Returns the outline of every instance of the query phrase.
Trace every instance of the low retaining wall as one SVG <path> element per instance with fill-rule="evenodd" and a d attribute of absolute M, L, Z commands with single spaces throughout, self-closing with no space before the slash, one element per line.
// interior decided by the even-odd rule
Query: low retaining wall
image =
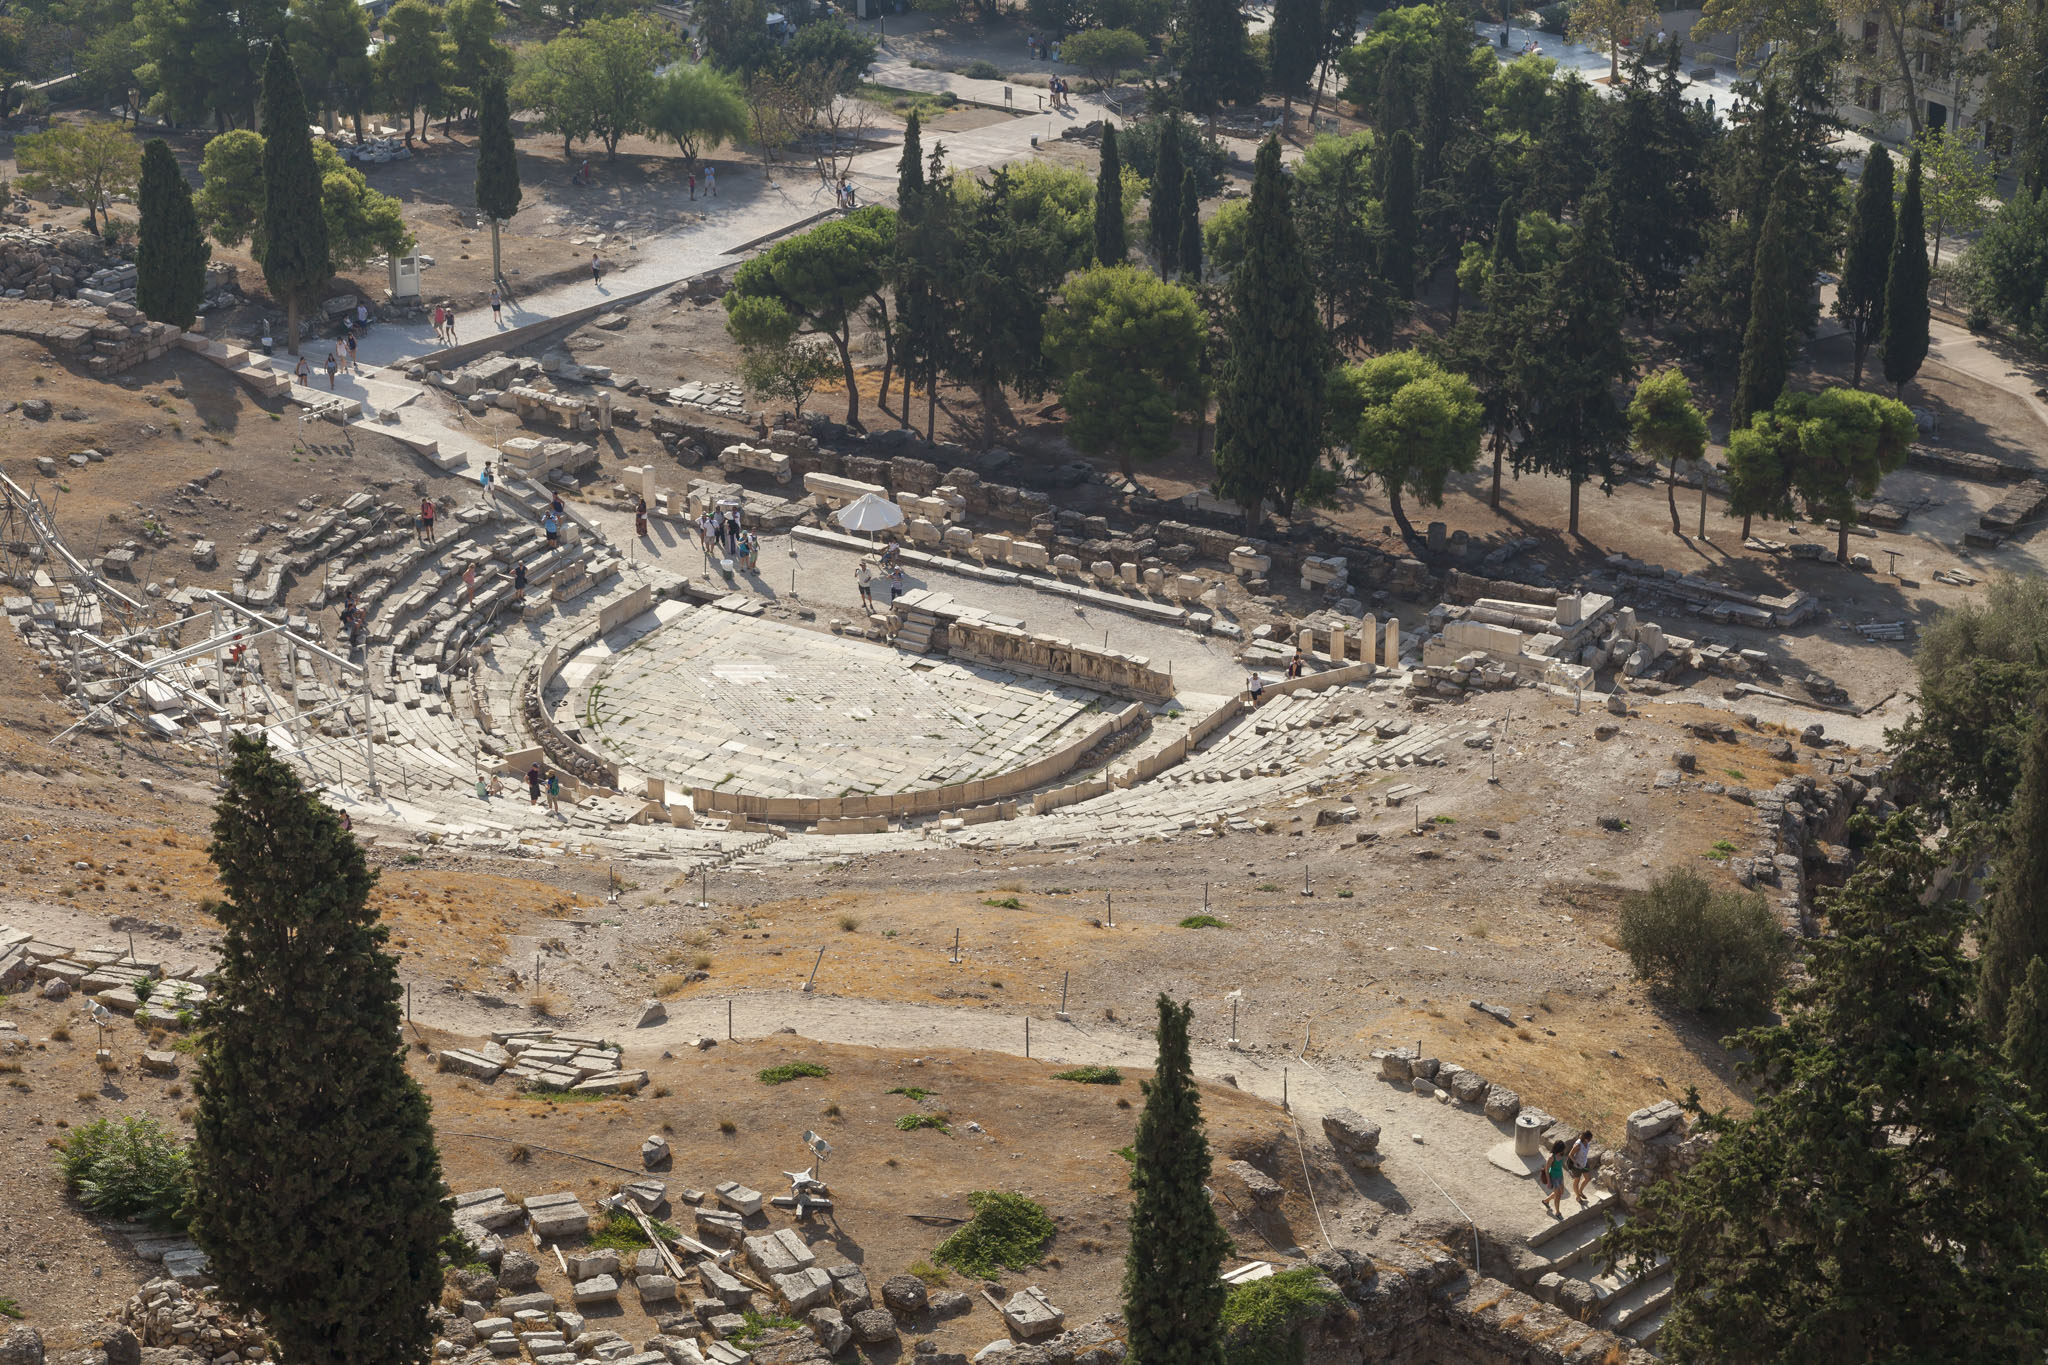
<path fill-rule="evenodd" d="M 1091 729 L 1086 735 L 1029 764 L 994 777 L 906 793 L 817 798 L 757 796 L 698 787 L 691 788 L 692 805 L 699 812 L 721 812 L 785 823 L 881 816 L 935 815 L 950 809 L 1002 801 L 1058 778 L 1076 766 L 1084 755 L 1112 737 L 1144 722 L 1147 708 L 1134 703 Z"/>
<path fill-rule="evenodd" d="M 619 767 L 567 735 L 550 716 L 544 703 L 545 691 L 567 658 L 596 641 L 604 631 L 593 625 L 566 645 L 551 646 L 534 667 L 524 692 L 524 709 L 528 724 L 543 749 L 557 766 L 588 783 L 617 788 Z"/>

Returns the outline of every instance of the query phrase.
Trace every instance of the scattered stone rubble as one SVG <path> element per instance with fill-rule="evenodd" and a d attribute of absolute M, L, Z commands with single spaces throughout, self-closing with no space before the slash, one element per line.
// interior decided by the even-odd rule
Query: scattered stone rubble
<path fill-rule="evenodd" d="M 600 1039 L 561 1033 L 548 1029 L 494 1031 L 489 1042 L 478 1048 L 451 1048 L 438 1053 L 437 1064 L 440 1070 L 492 1083 L 502 1074 L 528 1088 L 564 1090 L 586 1093 L 633 1093 L 643 1087 L 648 1079 L 645 1070 L 623 1070 L 619 1045 Z"/>
<path fill-rule="evenodd" d="M 147 320 L 134 306 L 103 293 L 88 290 L 75 301 L 58 303 L 17 301 L 0 302 L 0 333 L 36 340 L 61 356 L 83 365 L 91 374 L 111 376 L 163 355 L 178 345 L 183 333 L 176 327 Z"/>

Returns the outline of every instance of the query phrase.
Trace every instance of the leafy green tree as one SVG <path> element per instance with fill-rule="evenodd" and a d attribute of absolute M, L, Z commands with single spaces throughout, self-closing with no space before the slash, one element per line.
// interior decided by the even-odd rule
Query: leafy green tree
<path fill-rule="evenodd" d="M 1917 430 L 1911 411 L 1895 400 L 1842 386 L 1811 393 L 1790 394 L 1779 401 L 1799 423 L 1799 462 L 1793 477 L 1794 486 L 1816 517 L 1838 521 L 1838 562 L 1848 564 L 1848 529 L 1857 522 L 1857 499 L 1870 499 L 1886 474 L 1902 466 Z"/>
<path fill-rule="evenodd" d="M 1933 238 L 1932 268 L 1939 269 L 1943 237 L 1968 235 L 1983 226 L 1989 216 L 1983 202 L 1993 196 L 1994 182 L 1992 164 L 1979 151 L 1976 138 L 1965 139 L 1952 128 L 1925 128 L 1913 139 L 1912 150 L 1922 161 L 1924 210 Z"/>
<path fill-rule="evenodd" d="M 1790 168 L 1782 173 L 1757 239 L 1753 278 L 1753 299 L 1745 334 L 1737 386 L 1730 417 L 1735 425 L 1745 424 L 1754 412 L 1773 406 L 1783 391 L 1796 355 L 1797 340 L 1791 298 L 1791 237 L 1802 229 L 1794 217 L 1796 188 Z"/>
<path fill-rule="evenodd" d="M 212 117 L 217 132 L 254 123 L 265 45 L 284 27 L 285 0 L 136 0 L 135 11 L 144 84 L 156 90 L 149 108 L 185 124 Z"/>
<path fill-rule="evenodd" d="M 1201 124 L 1170 111 L 1130 121 L 1117 130 L 1121 164 L 1149 185 L 1158 175 L 1161 144 L 1168 136 L 1175 137 L 1184 175 L 1193 176 L 1204 200 L 1223 194 L 1231 156 L 1219 139 L 1203 130 Z"/>
<path fill-rule="evenodd" d="M 385 40 L 376 57 L 375 72 L 378 88 L 390 112 L 405 119 L 408 134 L 416 128 L 419 108 L 425 104 L 436 108 L 447 73 L 447 57 L 440 8 L 423 0 L 398 0 L 381 21 Z"/>
<path fill-rule="evenodd" d="M 324 288 L 331 275 L 329 236 L 323 212 L 323 187 L 308 129 L 308 115 L 296 70 L 282 42 L 271 44 L 263 76 L 262 123 L 267 132 L 262 146 L 262 266 L 265 282 L 273 297 L 284 303 L 287 311 L 287 343 L 290 354 L 299 354 L 299 312 Z"/>
<path fill-rule="evenodd" d="M 1184 176 L 1178 254 L 1181 279 L 1188 282 L 1199 283 L 1204 273 L 1204 263 L 1202 253 L 1203 239 L 1200 215 L 1200 199 L 1192 177 Z"/>
<path fill-rule="evenodd" d="M 1885 377 L 1901 395 L 1923 364 L 1930 342 L 1930 310 L 1928 296 L 1930 269 L 1926 250 L 1920 155 L 1917 151 L 1910 158 L 1894 236 L 1893 255 L 1887 285 L 1881 350 Z"/>
<path fill-rule="evenodd" d="M 1894 218 L 1892 161 L 1883 146 L 1874 146 L 1866 156 L 1849 225 L 1849 236 L 1833 311 L 1849 335 L 1853 348 L 1852 385 L 1859 388 L 1869 349 L 1883 333 L 1884 297 L 1893 251 Z"/>
<path fill-rule="evenodd" d="M 999 424 L 1015 421 L 1004 390 L 1033 399 L 1044 392 L 1051 373 L 1043 339 L 1048 298 L 1066 274 L 1088 260 L 1093 224 L 1090 184 L 1084 174 L 1028 162 L 1017 169 L 998 169 L 986 184 L 956 180 L 952 255 L 941 270 L 941 292 L 948 313 L 944 373 L 974 389 L 984 414 L 984 438 L 992 443 Z"/>
<path fill-rule="evenodd" d="M 1144 1365 L 1223 1365 L 1221 1316 L 1227 1292 L 1220 1273 L 1230 1245 L 1205 1186 L 1210 1176 L 1211 1158 L 1192 1069 L 1189 1036 L 1191 1005 L 1174 1003 L 1163 992 L 1158 998 L 1158 1060 L 1153 1081 L 1143 1083 L 1145 1105 L 1138 1122 L 1130 1181 L 1133 1195 L 1122 1293 L 1131 1357 Z"/>
<path fill-rule="evenodd" d="M 189 185 L 164 139 L 151 139 L 143 149 L 139 197 L 140 220 L 137 247 L 136 304 L 150 319 L 183 328 L 191 326 L 205 292 L 205 268 L 211 253 L 200 232 Z"/>
<path fill-rule="evenodd" d="M 740 266 L 725 297 L 729 331 L 740 344 L 780 343 L 793 336 L 815 335 L 830 343 L 839 358 L 847 393 L 846 424 L 859 424 L 859 391 L 852 358 L 852 329 L 862 307 L 881 284 L 882 245 L 875 231 L 855 217 L 828 222 L 780 243 Z"/>
<path fill-rule="evenodd" d="M 358 268 L 379 257 L 402 255 L 411 249 L 416 240 L 405 224 L 400 200 L 371 189 L 364 174 L 342 162 L 333 148 L 324 143 L 315 145 L 315 158 L 321 174 L 321 205 L 329 249 L 330 271 Z"/>
<path fill-rule="evenodd" d="M 1541 400 L 1528 406 L 1518 466 L 1565 477 L 1570 483 L 1569 534 L 1578 535 L 1580 494 L 1583 483 L 1596 478 L 1604 491 L 1611 491 L 1613 459 L 1629 438 L 1626 420 L 1615 400 L 1615 391 L 1633 372 L 1633 362 L 1622 332 L 1624 284 L 1607 235 L 1605 201 L 1590 197 L 1567 255 L 1543 278 L 1541 311 L 1518 353 L 1518 389 Z"/>
<path fill-rule="evenodd" d="M 2037 1109 L 2048 1094 L 2048 959 L 2034 957 L 2019 988 L 2011 997 L 2002 1033 L 2002 1050 L 2018 1081 L 2025 1086 Z"/>
<path fill-rule="evenodd" d="M 1161 130 L 1156 168 L 1151 182 L 1148 215 L 1148 242 L 1157 261 L 1161 278 L 1171 277 L 1178 269 L 1183 169 L 1180 151 L 1181 137 L 1177 119 L 1170 119 Z"/>
<path fill-rule="evenodd" d="M 1044 345 L 1054 365 L 1055 383 L 1066 411 L 1066 435 L 1087 455 L 1115 452 L 1125 477 L 1133 475 L 1135 462 L 1156 459 L 1172 450 L 1179 396 L 1195 388 L 1208 325 L 1192 292 L 1127 265 L 1094 268 L 1069 278 L 1048 320 Z"/>
<path fill-rule="evenodd" d="M 1256 526 L 1268 500 L 1287 506 L 1308 483 L 1320 457 L 1327 344 L 1316 314 L 1315 292 L 1293 222 L 1277 138 L 1269 137 L 1257 154 L 1243 258 L 1233 273 L 1225 330 L 1227 341 L 1219 374 L 1216 450 L 1216 492 L 1244 507 L 1248 526 Z"/>
<path fill-rule="evenodd" d="M 940 285 L 956 252 L 958 230 L 956 201 L 942 177 L 942 146 L 935 146 L 917 189 L 899 200 L 897 246 L 890 263 L 896 309 L 894 322 L 895 350 L 904 368 L 903 426 L 914 426 L 911 399 L 916 385 L 923 383 L 927 395 L 926 440 L 935 434 L 938 379 L 946 361 L 948 309 Z"/>
<path fill-rule="evenodd" d="M 1636 447 L 1665 466 L 1667 471 L 1667 500 L 1674 535 L 1682 532 L 1675 500 L 1675 476 L 1679 463 L 1703 461 L 1708 438 L 1707 422 L 1693 400 L 1690 385 L 1681 371 L 1673 367 L 1643 379 L 1637 386 L 1627 414 Z"/>
<path fill-rule="evenodd" d="M 510 83 L 514 64 L 511 51 L 499 39 L 504 23 L 495 0 L 448 0 L 443 11 L 446 61 L 444 78 L 448 86 L 448 104 L 458 111 L 481 111 L 483 92 L 491 83 Z"/>
<path fill-rule="evenodd" d="M 1378 483 L 1387 496 L 1391 513 L 1406 539 L 1416 538 L 1403 506 L 1404 491 L 1427 506 L 1441 506 L 1448 476 L 1472 471 L 1477 462 L 1484 413 L 1471 381 L 1413 350 L 1389 353 L 1338 369 L 1331 378 L 1325 405 L 1330 443 L 1349 447 L 1352 469 Z"/>
<path fill-rule="evenodd" d="M 238 247 L 260 230 L 263 204 L 263 135 L 239 129 L 211 138 L 203 148 L 200 171 L 201 188 L 193 198 L 200 225 L 214 240 L 227 247 Z"/>
<path fill-rule="evenodd" d="M 502 223 L 511 219 L 520 207 L 522 193 L 505 84 L 497 77 L 487 77 L 480 91 L 474 192 L 477 206 L 490 224 L 492 248 L 492 281 L 502 283 L 504 279 L 501 261 L 500 232 Z"/>
<path fill-rule="evenodd" d="M 1742 538 L 1748 540 L 1756 516 L 1788 518 L 1793 515 L 1792 487 L 1800 459 L 1800 432 L 1797 420 L 1787 412 L 1768 410 L 1754 414 L 1748 426 L 1732 431 L 1727 446 L 1728 515 L 1743 517 Z"/>
<path fill-rule="evenodd" d="M 1062 60 L 1078 67 L 1095 80 L 1098 89 L 1106 89 L 1115 83 L 1120 73 L 1142 63 L 1147 53 L 1146 41 L 1135 32 L 1120 28 L 1096 28 L 1073 34 L 1062 40 Z"/>
<path fill-rule="evenodd" d="M 17 188 L 37 197 L 68 197 L 88 207 L 88 228 L 99 231 L 100 215 L 114 195 L 133 191 L 141 170 L 141 154 L 131 133 L 119 124 L 98 121 L 86 123 L 57 123 L 44 132 L 23 135 L 15 141 L 15 162 L 20 173 Z"/>
<path fill-rule="evenodd" d="M 230 742 L 230 760 L 209 852 L 223 886 L 221 963 L 203 1008 L 193 1149 L 193 1231 L 228 1302 L 260 1312 L 282 1359 L 317 1365 L 411 1365 L 428 1357 L 435 1333 L 428 1315 L 441 1293 L 440 1242 L 452 1229 L 426 1095 L 406 1071 L 396 959 L 367 899 L 375 880 L 356 841 L 263 740 L 237 735 Z"/>
<path fill-rule="evenodd" d="M 2000 207 L 1966 256 L 1973 300 L 2035 341 L 2048 334 L 2048 193 L 2040 188 L 2022 189 Z M 2048 155 L 2048 128 L 2043 130 L 2044 155 Z"/>
<path fill-rule="evenodd" d="M 1258 70 L 1248 50 L 1245 22 L 1236 0 L 1185 0 L 1169 53 L 1177 71 L 1177 87 L 1181 104 L 1191 113 L 1206 114 L 1224 104 L 1237 103 L 1258 93 Z"/>
<path fill-rule="evenodd" d="M 2034 965 L 2048 955 L 2048 722 L 2048 691 L 2034 702 L 2012 806 L 2003 820 L 1994 861 L 1996 875 L 1985 901 L 1979 943 L 1977 992 L 1980 1017 L 1995 1037 L 2004 1038 L 2011 1007 Z"/>
<path fill-rule="evenodd" d="M 1657 1347 L 1676 1361 L 2021 1360 L 2048 1346 L 2048 1180 L 2043 1173 L 2044 1132 L 1971 1011 L 1963 906 L 1932 891 L 1941 853 L 1922 847 L 1922 831 L 1903 815 L 1886 826 L 1858 873 L 1826 906 L 1833 934 L 1811 941 L 1811 981 L 1792 990 L 1781 1023 L 1745 1031 L 1737 1041 L 1757 1100 L 1749 1117 L 1708 1116 L 1701 1126 L 1716 1139 L 1695 1164 L 1650 1187 L 1627 1223 L 1607 1239 L 1609 1262 L 1640 1270 L 1668 1254 L 1677 1292 Z"/>
<path fill-rule="evenodd" d="M 1095 260 L 1101 266 L 1122 265 L 1128 256 L 1128 249 L 1122 188 L 1122 166 L 1115 127 L 1105 124 L 1102 138 L 1099 169 L 1094 202 Z"/>
<path fill-rule="evenodd" d="M 310 159 L 320 187 L 320 206 L 331 266 L 358 266 L 378 256 L 404 253 L 414 241 L 404 224 L 400 201 L 371 189 L 362 173 L 345 164 L 331 144 L 312 143 Z M 201 227 L 219 243 L 233 247 L 250 240 L 252 254 L 260 264 L 266 258 L 268 237 L 264 215 L 266 140 L 259 134 L 237 129 L 209 140 L 202 158 L 203 187 L 193 200 Z"/>
<path fill-rule="evenodd" d="M 1595 127 L 1596 103 L 1588 85 L 1574 73 L 1558 79 L 1548 119 L 1535 145 L 1534 158 L 1542 170 L 1528 189 L 1536 207 L 1541 207 L 1561 218 L 1579 211 L 1583 200 L 1592 192 L 1601 170 L 1601 146 Z"/>
<path fill-rule="evenodd" d="M 1242 262 L 1246 253 L 1246 238 L 1250 215 L 1249 200 L 1241 199 L 1225 202 L 1204 226 L 1204 253 L 1211 269 L 1232 274 Z"/>
<path fill-rule="evenodd" d="M 785 402 L 791 415 L 800 421 L 805 405 L 820 383 L 833 377 L 839 366 L 830 346 L 814 338 L 798 339 L 792 330 L 773 324 L 746 328 L 751 339 L 743 344 L 738 372 L 742 383 L 751 393 Z M 779 305 L 767 303 L 767 308 L 780 313 Z M 787 324 L 787 315 L 783 312 L 779 323 Z M 759 308 L 764 301 L 757 301 L 752 307 Z"/>
<path fill-rule="evenodd" d="M 656 70 L 673 54 L 675 39 L 642 16 L 590 20 L 575 31 L 523 51 L 521 72 L 512 94 L 517 105 L 539 111 L 545 128 L 564 137 L 564 156 L 569 155 L 575 141 L 594 136 L 604 145 L 608 159 L 614 159 L 621 138 L 646 129 L 657 84 Z"/>
<path fill-rule="evenodd" d="M 1268 90 L 1281 96 L 1285 108 L 1291 110 L 1293 101 L 1305 88 L 1318 62 L 1323 16 L 1320 0 L 1276 0 L 1273 10 L 1270 43 Z"/>
<path fill-rule="evenodd" d="M 1609 85 L 1621 85 L 1620 54 L 1625 45 L 1642 42 L 1647 29 L 1658 17 L 1657 0 L 1582 0 L 1571 9 L 1567 34 L 1574 42 L 1607 47 L 1610 53 Z"/>
<path fill-rule="evenodd" d="M 1524 433 L 1532 401 L 1522 384 L 1533 376 L 1523 357 L 1523 338 L 1533 329 L 1541 301 L 1533 298 L 1528 274 L 1523 273 L 1518 244 L 1518 213 L 1512 200 L 1502 203 L 1494 238 L 1492 258 L 1481 290 L 1483 310 L 1464 314 L 1446 339 L 1446 361 L 1471 379 L 1478 390 L 1492 463 L 1490 506 L 1499 509 L 1504 463 L 1518 436 Z"/>
<path fill-rule="evenodd" d="M 1414 298 L 1417 274 L 1416 263 L 1419 230 L 1416 214 L 1416 175 L 1414 145 L 1407 131 L 1403 128 L 1393 134 L 1388 147 L 1382 195 L 1382 213 L 1386 230 L 1382 240 L 1383 250 L 1380 271 L 1398 298 L 1405 300 Z"/>
<path fill-rule="evenodd" d="M 511 100 L 518 107 L 537 112 L 541 129 L 563 137 L 563 158 L 571 157 L 575 142 L 591 137 L 597 122 L 598 91 L 595 54 L 590 40 L 576 33 L 565 33 L 544 43 L 530 44 L 517 53 Z"/>
<path fill-rule="evenodd" d="M 708 64 L 679 63 L 657 80 L 649 96 L 646 118 L 647 129 L 655 136 L 676 143 L 688 170 L 694 172 L 699 156 L 723 142 L 734 142 L 745 136 L 748 129 L 748 111 L 743 93 L 734 77 Z M 906 158 L 915 150 L 906 143 Z"/>
<path fill-rule="evenodd" d="M 323 112 L 350 116 L 360 137 L 363 130 L 362 116 L 373 89 L 374 71 L 369 54 L 370 30 L 366 11 L 353 0 L 293 0 L 286 29 L 287 40 L 298 61 L 304 86 Z"/>
<path fill-rule="evenodd" d="M 1976 843 L 1984 831 L 1997 831 L 2015 802 L 2025 756 L 2032 742 L 2032 722 L 2048 669 L 2048 580 L 1999 573 L 1989 579 L 1982 598 L 1942 612 L 1924 631 L 1915 658 L 1919 707 L 1903 726 L 1887 733 L 1887 747 L 1895 750 L 1898 785 L 1922 809 Z"/>
<path fill-rule="evenodd" d="M 1645 891 L 1628 895 L 1618 916 L 1619 938 L 1636 976 L 1653 984 L 1684 1009 L 1752 1018 L 1767 1012 L 1784 978 L 1791 955 L 1782 925 L 1761 895 L 1718 888 L 1692 869 L 1680 868 L 1656 877 Z"/>

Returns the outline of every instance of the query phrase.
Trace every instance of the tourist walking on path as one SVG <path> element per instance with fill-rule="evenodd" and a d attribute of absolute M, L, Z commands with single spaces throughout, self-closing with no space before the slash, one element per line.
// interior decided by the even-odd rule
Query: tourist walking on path
<path fill-rule="evenodd" d="M 698 177 L 696 172 L 693 168 L 688 175 L 689 197 L 693 202 L 697 196 Z"/>
<path fill-rule="evenodd" d="M 1581 1205 L 1587 1203 L 1585 1188 L 1592 1175 L 1592 1131 L 1584 1130 L 1568 1150 L 1567 1159 L 1572 1185 L 1571 1193 Z"/>
<path fill-rule="evenodd" d="M 446 342 L 451 346 L 457 343 L 456 322 L 456 311 L 450 306 L 445 312 Z"/>
<path fill-rule="evenodd" d="M 1560 1139 L 1552 1142 L 1541 1177 L 1545 1195 L 1542 1201 L 1554 1216 L 1561 1217 L 1561 1203 L 1565 1192 L 1566 1144 Z"/>
<path fill-rule="evenodd" d="M 648 508 L 644 498 L 637 498 L 635 511 L 636 537 L 644 539 L 648 536 Z"/>
<path fill-rule="evenodd" d="M 705 190 L 707 197 L 717 197 L 715 166 L 708 163 L 704 166 Z"/>
<path fill-rule="evenodd" d="M 1248 690 L 1251 706 L 1255 709 L 1260 703 L 1264 687 L 1264 679 L 1255 672 L 1249 675 Z"/>
<path fill-rule="evenodd" d="M 497 520 L 499 515 L 497 503 L 496 483 L 492 465 L 486 461 L 480 475 L 480 481 L 486 502 L 493 520 Z"/>
<path fill-rule="evenodd" d="M 309 384 L 310 368 L 306 357 L 303 353 L 298 357 L 295 369 L 295 380 L 298 385 L 305 385 Z"/>
<path fill-rule="evenodd" d="M 437 304 L 432 313 L 433 328 L 438 341 L 446 342 L 446 310 L 441 306 Z"/>
<path fill-rule="evenodd" d="M 490 304 L 494 325 L 502 328 L 503 324 L 501 312 L 502 302 L 502 297 L 499 289 L 494 286 L 490 294 Z"/>
<path fill-rule="evenodd" d="M 325 362 L 326 369 L 330 384 L 330 392 L 335 391 L 336 383 L 336 375 L 339 365 L 339 359 L 336 349 L 331 347 Z"/>
<path fill-rule="evenodd" d="M 529 796 L 530 804 L 538 804 L 541 795 L 542 775 L 542 770 L 537 762 L 530 765 L 526 775 L 529 789 Z"/>
<path fill-rule="evenodd" d="M 559 521 L 551 511 L 543 520 L 542 527 L 546 536 L 548 548 L 551 550 L 557 547 L 559 542 Z"/>
<path fill-rule="evenodd" d="M 435 539 L 434 532 L 434 522 L 436 514 L 436 508 L 430 496 L 422 500 L 420 513 L 425 543 L 432 545 Z"/>
<path fill-rule="evenodd" d="M 550 771 L 546 783 L 546 788 L 549 810 L 551 814 L 560 815 L 560 781 L 558 773 Z"/>
<path fill-rule="evenodd" d="M 855 576 L 857 589 L 865 610 L 871 614 L 874 609 L 871 587 L 874 572 L 864 558 L 857 566 Z"/>
<path fill-rule="evenodd" d="M 347 367 L 350 373 L 360 374 L 360 367 L 357 356 L 358 341 L 352 329 L 345 335 L 344 342 L 346 349 Z"/>
<path fill-rule="evenodd" d="M 528 580 L 526 566 L 521 562 L 515 565 L 514 576 L 514 602 L 523 604 Z"/>

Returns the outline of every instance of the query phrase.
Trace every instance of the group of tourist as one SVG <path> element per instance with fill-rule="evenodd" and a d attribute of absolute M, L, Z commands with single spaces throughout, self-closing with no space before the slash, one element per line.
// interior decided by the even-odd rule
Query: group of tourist
<path fill-rule="evenodd" d="M 716 551 L 722 559 L 732 560 L 739 569 L 750 571 L 758 567 L 759 537 L 744 527 L 736 509 L 726 508 L 709 511 L 695 520 L 693 526 L 701 550 L 708 555 Z"/>
<path fill-rule="evenodd" d="M 1068 98 L 1069 86 L 1063 77 L 1055 75 L 1050 78 L 1048 83 L 1050 102 L 1054 110 L 1071 111 L 1073 107 Z"/>
<path fill-rule="evenodd" d="M 1049 40 L 1034 31 L 1027 36 L 1027 49 L 1034 60 L 1048 60 L 1057 64 L 1061 59 L 1061 43 L 1057 38 Z"/>
<path fill-rule="evenodd" d="M 1562 1216 L 1561 1204 L 1566 1191 L 1566 1178 L 1570 1179 L 1570 1192 L 1581 1205 L 1588 1203 L 1584 1189 L 1592 1175 L 1592 1132 L 1585 1129 L 1571 1145 L 1561 1140 L 1553 1141 L 1537 1177 L 1544 1192 L 1542 1203 L 1556 1216 Z"/>
<path fill-rule="evenodd" d="M 536 761 L 529 766 L 526 774 L 530 804 L 539 805 L 544 790 L 550 813 L 559 814 L 561 787 L 559 773 L 545 769 Z"/>
<path fill-rule="evenodd" d="M 456 323 L 456 313 L 452 305 L 437 305 L 432 312 L 432 319 L 437 340 L 444 345 L 453 345 L 457 342 Z M 494 302 L 494 314 L 496 306 Z"/>
<path fill-rule="evenodd" d="M 858 208 L 857 191 L 850 179 L 842 179 L 837 191 L 837 200 L 839 209 L 850 211 Z"/>
<path fill-rule="evenodd" d="M 351 651 L 361 647 L 367 627 L 367 610 L 358 603 L 354 591 L 350 590 L 345 596 L 339 611 L 339 628 Z"/>

